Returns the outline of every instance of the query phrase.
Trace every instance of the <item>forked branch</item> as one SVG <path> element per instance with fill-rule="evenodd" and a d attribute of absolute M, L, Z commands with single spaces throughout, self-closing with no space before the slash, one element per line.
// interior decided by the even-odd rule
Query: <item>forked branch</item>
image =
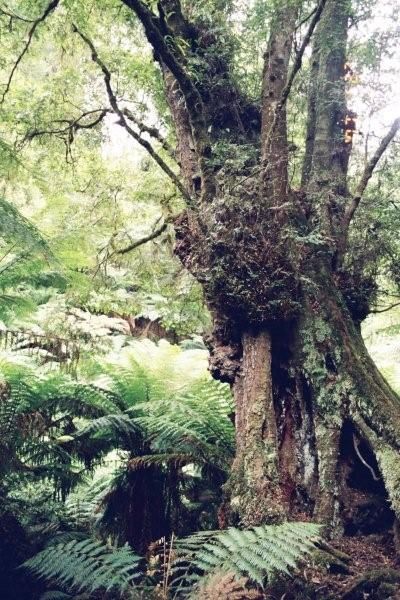
<path fill-rule="evenodd" d="M 321 0 L 316 8 L 302 43 L 296 54 L 294 62 L 285 87 L 278 105 L 277 110 L 280 111 L 285 105 L 289 96 L 293 83 L 298 72 L 301 69 L 304 53 L 310 42 L 315 29 L 322 15 L 323 10 L 326 4 L 327 0 Z"/>
<path fill-rule="evenodd" d="M 13 20 L 19 21 L 25 23 L 33 23 L 36 21 L 33 19 L 29 19 L 21 16 L 17 14 L 7 7 L 6 8 L 0 7 L 0 14 L 9 18 L 11 23 L 12 23 Z"/>
<path fill-rule="evenodd" d="M 106 115 L 106 114 L 112 112 L 108 109 L 97 109 L 95 110 L 87 111 L 83 113 L 78 117 L 74 119 L 65 119 L 55 120 L 54 123 L 64 124 L 60 127 L 55 127 L 51 129 L 38 129 L 30 131 L 26 134 L 23 142 L 32 140 L 37 137 L 48 135 L 58 136 L 63 138 L 67 136 L 70 144 L 72 143 L 75 132 L 81 129 L 92 129 L 102 121 Z M 93 120 L 87 121 L 85 118 L 95 116 Z"/>
<path fill-rule="evenodd" d="M 297 53 L 291 70 L 288 76 L 286 84 L 281 94 L 272 117 L 272 121 L 268 129 L 268 136 L 264 147 L 269 148 L 273 138 L 281 116 L 282 112 L 285 107 L 294 83 L 297 74 L 300 70 L 303 62 L 304 53 L 311 40 L 313 33 L 321 18 L 327 0 L 321 0 L 316 8 L 301 45 Z"/>
<path fill-rule="evenodd" d="M 176 49 L 173 42 L 167 43 L 160 20 L 146 5 L 142 0 L 123 0 L 124 4 L 133 10 L 143 25 L 147 39 L 154 51 L 156 58 L 161 64 L 168 68 L 176 80 L 184 97 L 188 114 L 201 174 L 201 184 L 202 200 L 210 201 L 214 198 L 216 184 L 213 170 L 209 163 L 211 155 L 211 143 L 209 138 L 207 122 L 202 98 L 194 82 L 183 65 L 182 57 Z"/>
<path fill-rule="evenodd" d="M 59 127 L 52 127 L 48 129 L 35 129 L 27 132 L 23 140 L 22 144 L 35 138 L 47 135 L 52 135 L 68 139 L 69 143 L 73 142 L 75 133 L 79 130 L 92 129 L 102 121 L 107 114 L 114 114 L 114 111 L 109 108 L 98 108 L 100 109 L 89 110 L 82 113 L 79 117 L 67 119 L 59 119 L 54 121 L 55 124 L 63 125 Z M 160 143 L 163 149 L 167 151 L 171 158 L 176 159 L 174 150 L 156 127 L 149 126 L 141 121 L 127 108 L 123 108 L 122 113 L 139 128 L 139 134 L 144 132 Z M 88 117 L 93 117 L 97 115 L 93 120 L 87 120 Z"/>
<path fill-rule="evenodd" d="M 111 84 L 111 73 L 105 64 L 100 58 L 94 45 L 91 40 L 74 25 L 73 29 L 81 38 L 91 51 L 91 58 L 100 68 L 104 77 L 104 81 L 110 105 L 113 111 L 119 118 L 118 124 L 126 130 L 128 134 L 144 148 L 177 187 L 189 206 L 193 205 L 192 199 L 176 174 L 172 170 L 158 153 L 154 149 L 149 142 L 141 137 L 130 125 L 127 120 L 123 109 L 119 106 L 116 95 Z"/>
<path fill-rule="evenodd" d="M 122 111 L 124 115 L 138 127 L 140 133 L 145 132 L 151 137 L 159 142 L 164 150 L 176 161 L 175 151 L 165 138 L 157 128 L 147 125 L 141 121 L 133 114 L 131 110 L 127 108 L 123 108 Z"/>
<path fill-rule="evenodd" d="M 183 66 L 172 50 L 167 44 L 161 31 L 161 25 L 157 16 L 153 14 L 149 8 L 140 0 L 123 0 L 124 3 L 135 12 L 142 24 L 149 42 L 158 56 L 173 74 L 175 78 L 178 82 L 186 101 L 188 105 L 188 109 L 192 116 L 200 117 L 203 109 L 203 105 L 201 97 L 191 78 L 187 73 Z"/>

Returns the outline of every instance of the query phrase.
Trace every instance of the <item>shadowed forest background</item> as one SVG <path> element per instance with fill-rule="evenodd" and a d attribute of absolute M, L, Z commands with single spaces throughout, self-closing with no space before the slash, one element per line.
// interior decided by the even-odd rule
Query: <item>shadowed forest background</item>
<path fill-rule="evenodd" d="M 400 598 L 400 189 L 400 85 L 400 5 L 398 0 L 325 0 L 0 0 L 0 596 L 6 600 L 184 599 L 215 600 L 376 600 Z"/>

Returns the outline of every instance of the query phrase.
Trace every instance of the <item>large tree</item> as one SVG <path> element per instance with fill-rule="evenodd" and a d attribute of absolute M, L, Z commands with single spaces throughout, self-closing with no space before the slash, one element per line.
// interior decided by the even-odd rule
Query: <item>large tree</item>
<path fill-rule="evenodd" d="M 374 288 L 361 260 L 356 261 L 352 224 L 378 162 L 400 127 L 397 119 L 383 136 L 356 183 L 348 175 L 356 116 L 347 106 L 347 83 L 352 74 L 348 58 L 349 27 L 354 21 L 355 0 L 321 0 L 317 3 L 300 0 L 257 1 L 258 17 L 267 21 L 260 100 L 251 100 L 238 76 L 232 23 L 227 25 L 227 15 L 235 11 L 237 28 L 245 19 L 247 9 L 227 0 L 201 3 L 203 10 L 196 10 L 196 3 L 177 0 L 123 0 L 125 13 L 119 22 L 126 34 L 122 46 L 128 45 L 133 16 L 139 21 L 161 75 L 164 96 L 170 112 L 177 145 L 173 149 L 159 130 L 146 126 L 119 95 L 113 76 L 83 18 L 73 26 L 75 38 L 103 78 L 108 106 L 62 121 L 46 130 L 30 131 L 29 139 L 51 133 L 71 142 L 78 130 L 96 128 L 110 111 L 118 116 L 118 124 L 147 150 L 183 196 L 187 207 L 174 221 L 177 256 L 203 287 L 214 328 L 208 338 L 211 371 L 216 378 L 231 384 L 236 402 L 236 455 L 226 490 L 227 502 L 220 519 L 255 524 L 307 515 L 337 530 L 353 502 L 355 471 L 364 470 L 364 491 L 386 493 L 395 514 L 400 518 L 400 402 L 370 358 L 361 335 L 360 324 L 369 311 Z M 293 145 L 287 131 L 295 124 L 287 118 L 297 99 L 292 95 L 300 75 L 308 93 L 304 139 L 295 141 L 304 148 L 301 183 L 292 185 L 289 175 Z M 12 88 L 14 75 L 30 46 L 36 30 L 63 3 L 54 0 L 30 26 L 28 37 L 3 89 L 3 104 Z M 74 11 L 74 2 L 65 2 L 67 19 Z M 115 3 L 103 1 L 103 11 L 115 10 Z M 6 15 L 12 21 L 22 18 L 13 12 Z M 149 139 L 161 146 L 157 154 Z M 307 63 L 306 76 L 301 71 L 303 62 Z M 171 164 L 176 159 L 180 174 Z"/>

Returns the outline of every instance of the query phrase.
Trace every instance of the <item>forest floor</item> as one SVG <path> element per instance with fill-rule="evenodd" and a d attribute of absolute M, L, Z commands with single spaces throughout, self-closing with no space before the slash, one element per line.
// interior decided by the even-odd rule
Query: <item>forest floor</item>
<path fill-rule="evenodd" d="M 396 553 L 392 539 L 388 536 L 369 535 L 365 536 L 346 537 L 332 544 L 333 547 L 348 555 L 351 559 L 348 565 L 349 573 L 328 573 L 320 576 L 321 584 L 316 590 L 322 600 L 328 597 L 339 598 L 345 600 L 355 600 L 374 599 L 378 600 L 391 598 L 400 600 L 400 557 Z M 393 591 L 388 587 L 393 586 Z"/>
<path fill-rule="evenodd" d="M 395 550 L 392 536 L 387 535 L 372 535 L 345 537 L 330 544 L 340 557 L 345 556 L 345 560 L 333 560 L 331 564 L 325 565 L 319 561 L 310 563 L 303 568 L 299 578 L 279 585 L 267 593 L 265 598 L 269 600 L 400 600 L 400 557 Z"/>

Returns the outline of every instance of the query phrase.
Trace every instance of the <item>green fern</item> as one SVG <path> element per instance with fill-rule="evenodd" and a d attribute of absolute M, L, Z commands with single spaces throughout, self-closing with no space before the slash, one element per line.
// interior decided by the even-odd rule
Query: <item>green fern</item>
<path fill-rule="evenodd" d="M 78 439 L 86 436 L 100 434 L 104 435 L 105 434 L 116 437 L 121 436 L 128 437 L 138 433 L 139 425 L 131 418 L 125 414 L 109 414 L 93 420 L 86 425 L 80 430 L 76 437 Z"/>
<path fill-rule="evenodd" d="M 52 544 L 24 563 L 22 567 L 28 570 L 38 577 L 50 581 L 55 581 L 64 589 L 70 592 L 83 592 L 92 593 L 101 591 L 105 593 L 112 591 L 120 594 L 134 587 L 136 581 L 142 576 L 141 563 L 142 559 L 134 554 L 127 546 L 111 550 L 108 546 L 90 538 L 82 540 L 73 540 L 63 543 Z"/>
<path fill-rule="evenodd" d="M 222 531 L 199 532 L 187 538 L 176 541 L 176 549 L 177 557 L 173 565 L 173 573 L 175 577 L 175 585 L 184 586 L 218 571 L 234 572 L 238 578 L 245 576 L 253 582 L 262 586 L 268 581 L 279 575 L 290 573 L 304 556 L 313 551 L 319 538 L 320 526 L 310 523 L 301 523 L 291 522 L 280 525 L 268 525 L 256 527 L 246 530 L 232 528 Z"/>
<path fill-rule="evenodd" d="M 212 465 L 224 471 L 228 469 L 234 453 L 234 428 L 228 416 L 233 410 L 229 387 L 209 379 L 195 383 L 189 390 L 173 396 L 167 396 L 136 407 L 136 411 L 142 410 L 143 414 L 138 416 L 137 420 L 146 432 L 154 450 L 163 453 L 167 451 L 194 456 L 194 462 Z"/>
<path fill-rule="evenodd" d="M 95 529 L 97 522 L 102 516 L 101 506 L 105 496 L 108 494 L 113 483 L 114 476 L 113 472 L 106 472 L 104 475 L 91 478 L 86 477 L 82 482 L 71 494 L 68 498 L 65 504 L 65 512 L 68 520 L 75 528 L 86 530 L 86 531 Z"/>
<path fill-rule="evenodd" d="M 46 592 L 40 596 L 40 600 L 69 600 L 73 598 L 71 595 L 60 591 L 54 590 L 55 591 L 50 591 Z"/>
<path fill-rule="evenodd" d="M 11 242 L 17 242 L 27 248 L 32 248 L 39 249 L 44 252 L 49 257 L 51 253 L 48 245 L 36 227 L 25 218 L 22 215 L 15 206 L 0 196 L 0 237 Z"/>

